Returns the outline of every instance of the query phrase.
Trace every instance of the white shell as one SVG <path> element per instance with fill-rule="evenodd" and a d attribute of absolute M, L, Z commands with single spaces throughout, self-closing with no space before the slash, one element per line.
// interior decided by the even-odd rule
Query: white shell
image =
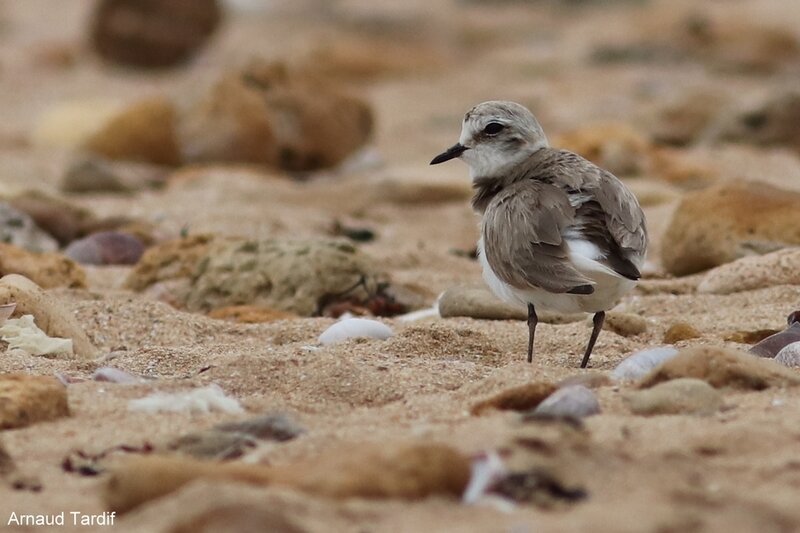
<path fill-rule="evenodd" d="M 0 338 L 9 344 L 9 349 L 19 349 L 31 355 L 49 355 L 61 353 L 73 354 L 73 340 L 69 339 L 50 337 L 36 325 L 33 315 L 28 314 L 16 319 L 8 319 L 0 327 Z"/>
<path fill-rule="evenodd" d="M 0 305 L 0 325 L 2 325 L 5 321 L 11 317 L 16 308 L 17 303 L 7 303 L 9 304 Z"/>
<path fill-rule="evenodd" d="M 582 385 L 572 385 L 557 390 L 549 396 L 536 407 L 533 414 L 542 415 L 546 415 L 556 417 L 570 417 L 581 418 L 600 413 L 600 405 L 594 393 L 588 388 Z"/>
<path fill-rule="evenodd" d="M 214 384 L 206 387 L 175 393 L 155 393 L 143 398 L 129 401 L 128 410 L 150 413 L 173 412 L 186 412 L 194 414 L 204 414 L 215 411 L 233 414 L 243 413 L 244 410 L 236 399 L 228 397 L 218 385 Z"/>
<path fill-rule="evenodd" d="M 328 345 L 342 342 L 349 339 L 358 338 L 371 338 L 384 340 L 392 336 L 394 331 L 385 324 L 374 320 L 357 318 L 347 318 L 332 325 L 320 335 L 318 341 L 324 345 Z"/>
<path fill-rule="evenodd" d="M 800 341 L 789 344 L 783 347 L 774 358 L 775 362 L 788 367 L 800 367 Z"/>
<path fill-rule="evenodd" d="M 613 379 L 621 381 L 632 381 L 637 380 L 643 377 L 656 367 L 677 355 L 678 351 L 674 346 L 670 345 L 648 348 L 636 352 L 626 358 L 612 371 L 611 376 Z"/>

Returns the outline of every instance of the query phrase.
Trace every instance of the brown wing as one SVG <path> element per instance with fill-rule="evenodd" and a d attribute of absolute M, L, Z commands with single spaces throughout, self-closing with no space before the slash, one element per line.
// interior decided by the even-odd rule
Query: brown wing
<path fill-rule="evenodd" d="M 556 186 L 531 180 L 523 180 L 504 188 L 491 202 L 484 215 L 482 231 L 486 258 L 492 269 L 499 278 L 510 285 L 519 289 L 540 288 L 557 293 L 569 292 L 592 282 L 573 267 L 568 258 L 568 251 L 563 240 L 563 233 L 574 221 L 576 209 L 572 206 L 566 193 Z"/>

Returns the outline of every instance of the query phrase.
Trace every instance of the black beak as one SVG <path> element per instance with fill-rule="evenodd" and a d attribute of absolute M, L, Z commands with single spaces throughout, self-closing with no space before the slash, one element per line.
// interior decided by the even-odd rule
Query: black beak
<path fill-rule="evenodd" d="M 464 146 L 458 143 L 447 149 L 445 152 L 444 152 L 436 156 L 429 164 L 432 165 L 439 164 L 458 157 L 465 151 L 469 149 L 468 147 Z"/>

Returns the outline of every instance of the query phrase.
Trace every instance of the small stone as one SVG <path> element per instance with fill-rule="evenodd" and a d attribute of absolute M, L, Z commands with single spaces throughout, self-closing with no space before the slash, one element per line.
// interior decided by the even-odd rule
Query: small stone
<path fill-rule="evenodd" d="M 615 333 L 624 337 L 628 337 L 638 335 L 647 331 L 647 322 L 645 318 L 631 313 L 611 312 L 607 312 L 604 324 L 605 328 Z"/>
<path fill-rule="evenodd" d="M 581 418 L 600 413 L 600 405 L 594 393 L 588 388 L 582 385 L 572 385 L 558 389 L 539 404 L 531 413 L 535 416 L 540 416 L 558 418 Z"/>
<path fill-rule="evenodd" d="M 308 316 L 316 315 L 333 300 L 345 296 L 354 303 L 365 302 L 371 295 L 366 287 L 375 287 L 384 280 L 384 275 L 377 271 L 371 259 L 351 244 L 344 241 L 323 239 L 305 240 L 262 239 L 258 240 L 216 240 L 195 266 L 185 304 L 188 310 L 201 311 L 233 305 L 258 305 Z"/>
<path fill-rule="evenodd" d="M 137 263 L 145 251 L 143 243 L 135 236 L 122 232 L 108 231 L 95 233 L 84 238 L 72 242 L 64 251 L 65 255 L 81 264 L 102 265 L 132 265 Z"/>
<path fill-rule="evenodd" d="M 549 382 L 538 381 L 507 389 L 475 404 L 471 407 L 470 412 L 474 415 L 481 415 L 492 409 L 502 410 L 525 411 L 531 410 L 535 408 L 556 390 L 556 386 Z"/>
<path fill-rule="evenodd" d="M 69 415 L 66 388 L 56 379 L 51 377 L 16 374 L 0 375 L 0 430 L 12 429 L 25 427 L 35 423 L 57 419 Z"/>
<path fill-rule="evenodd" d="M 84 269 L 67 257 L 55 252 L 36 253 L 8 244 L 0 243 L 0 272 L 8 274 L 19 274 L 31 280 L 42 288 L 47 289 L 59 287 L 72 288 L 86 288 L 86 275 Z"/>
<path fill-rule="evenodd" d="M 674 344 L 681 341 L 702 337 L 700 332 L 690 324 L 683 322 L 678 322 L 670 326 L 664 334 L 663 342 L 667 344 Z"/>
<path fill-rule="evenodd" d="M 611 373 L 612 378 L 619 381 L 634 381 L 639 379 L 650 373 L 654 369 L 666 361 L 674 357 L 678 354 L 678 350 L 673 346 L 661 346 L 641 350 L 633 353 L 624 359 Z"/>
<path fill-rule="evenodd" d="M 56 239 L 62 247 L 77 238 L 85 235 L 85 228 L 95 223 L 96 219 L 93 213 L 87 209 L 75 205 L 65 200 L 37 190 L 29 190 L 13 196 L 9 201 L 12 206 L 30 216 L 36 224 L 40 228 Z"/>
<path fill-rule="evenodd" d="M 748 350 L 751 353 L 760 357 L 773 358 L 785 347 L 790 344 L 800 341 L 800 322 L 793 320 L 797 313 L 793 313 L 789 318 L 789 323 L 786 329 L 775 333 L 761 340 Z"/>
<path fill-rule="evenodd" d="M 758 289 L 780 285 L 800 285 L 800 248 L 792 247 L 765 254 L 746 257 L 741 258 L 730 263 L 719 266 L 707 272 L 696 289 L 701 293 L 722 294 L 727 294 Z"/>
<path fill-rule="evenodd" d="M 721 393 L 702 379 L 688 378 L 680 378 L 661 383 L 651 388 L 634 392 L 625 397 L 632 412 L 641 415 L 684 414 L 710 415 L 718 411 L 721 407 L 723 402 Z"/>
<path fill-rule="evenodd" d="M 672 274 L 681 276 L 701 271 L 733 261 L 742 257 L 767 253 L 790 246 L 800 245 L 800 192 L 783 190 L 767 184 L 752 182 L 731 182 L 701 190 L 686 193 L 673 215 L 662 241 L 662 260 L 665 267 Z"/>
<path fill-rule="evenodd" d="M 774 360 L 777 363 L 789 367 L 796 368 L 800 367 L 800 340 L 787 345 L 779 351 Z"/>
<path fill-rule="evenodd" d="M 299 315 L 289 312 L 256 305 L 235 305 L 212 310 L 207 314 L 210 318 L 233 321 L 239 323 L 251 324 L 258 323 L 266 323 L 281 320 L 286 320 L 299 318 Z"/>
<path fill-rule="evenodd" d="M 164 242 L 154 246 L 147 250 L 126 280 L 125 287 L 137 291 L 141 291 L 158 283 L 176 280 L 186 280 L 187 284 L 194 273 L 197 265 L 208 252 L 210 245 L 214 237 L 210 235 L 194 235 Z"/>
<path fill-rule="evenodd" d="M 446 289 L 439 298 L 438 303 L 439 313 L 443 318 L 454 317 L 469 317 L 477 319 L 506 320 L 523 320 L 527 318 L 527 311 L 521 306 L 516 306 L 502 301 L 496 297 L 487 289 L 481 286 L 457 286 Z"/>
<path fill-rule="evenodd" d="M 62 191 L 73 193 L 130 193 L 143 190 L 162 188 L 166 182 L 166 174 L 161 167 L 132 162 L 112 161 L 98 156 L 86 155 L 77 159 L 70 164 L 61 182 L 60 187 Z"/>
<path fill-rule="evenodd" d="M 14 245 L 33 252 L 50 252 L 58 249 L 58 242 L 36 225 L 30 216 L 6 202 L 0 201 L 0 242 Z"/>
<path fill-rule="evenodd" d="M 44 291 L 37 285 L 29 279 L 17 274 L 9 274 L 0 278 L 0 304 L 16 303 L 15 316 L 33 315 L 35 322 L 48 336 L 71 339 L 76 356 L 85 359 L 93 358 L 97 352 L 88 337 L 72 314 L 67 311 L 53 295 Z"/>
<path fill-rule="evenodd" d="M 764 358 L 760 358 L 744 352 L 716 346 L 696 346 L 681 350 L 678 354 L 654 370 L 640 382 L 639 388 L 648 388 L 662 382 L 686 377 L 701 379 L 717 388 L 726 387 L 745 390 L 761 390 L 771 387 L 787 387 L 800 385 L 800 375 L 793 371 Z"/>
<path fill-rule="evenodd" d="M 324 331 L 319 337 L 318 341 L 323 345 L 329 345 L 338 343 L 357 338 L 369 338 L 383 340 L 387 339 L 393 335 L 392 329 L 380 322 L 373 320 L 357 318 L 347 318 L 337 322 Z"/>
<path fill-rule="evenodd" d="M 112 367 L 101 367 L 92 374 L 92 379 L 96 381 L 123 384 L 141 383 L 144 379 L 123 370 Z"/>
<path fill-rule="evenodd" d="M 100 130 L 88 137 L 81 147 L 88 152 L 114 160 L 136 161 L 145 163 L 174 166 L 181 163 L 181 157 L 175 136 L 176 120 L 174 107 L 171 101 L 165 97 L 156 97 L 137 102 L 123 109 L 109 120 Z"/>
<path fill-rule="evenodd" d="M 90 29 L 92 47 L 105 60 L 123 65 L 144 68 L 162 68 L 175 66 L 184 63 L 199 51 L 220 24 L 222 17 L 222 10 L 217 0 L 100 0 L 96 5 Z"/>

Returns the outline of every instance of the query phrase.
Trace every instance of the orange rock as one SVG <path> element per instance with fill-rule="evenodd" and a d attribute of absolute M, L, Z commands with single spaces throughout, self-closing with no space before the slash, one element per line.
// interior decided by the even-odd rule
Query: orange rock
<path fill-rule="evenodd" d="M 197 478 L 227 480 L 258 485 L 280 485 L 318 496 L 334 498 L 389 498 L 418 499 L 437 494 L 459 497 L 466 487 L 470 476 L 470 462 L 468 458 L 447 446 L 435 444 L 392 444 L 384 445 L 366 444 L 349 444 L 330 450 L 313 459 L 276 467 L 248 464 L 207 462 L 174 456 L 154 456 L 131 459 L 112 471 L 105 493 L 105 500 L 109 509 L 119 512 L 125 512 L 141 504 L 168 494 Z"/>
<path fill-rule="evenodd" d="M 800 244 L 800 193 L 781 189 L 767 184 L 751 182 L 735 182 L 685 194 L 675 212 L 662 240 L 661 256 L 664 267 L 671 273 L 677 275 L 690 274 L 732 261 L 747 255 L 762 254 L 787 246 Z"/>
<path fill-rule="evenodd" d="M 761 390 L 771 387 L 800 386 L 800 376 L 794 371 L 768 360 L 740 351 L 717 346 L 696 346 L 681 350 L 676 356 L 655 369 L 643 379 L 638 387 L 647 388 L 665 381 L 681 378 L 699 378 L 717 388 L 728 387 L 747 390 Z"/>
<path fill-rule="evenodd" d="M 66 389 L 64 385 L 56 379 L 51 377 L 16 374 L 8 374 L 0 376 L 0 429 L 7 429 L 20 428 L 39 422 L 52 420 L 69 415 Z"/>
<path fill-rule="evenodd" d="M 153 97 L 132 104 L 111 118 L 102 128 L 87 139 L 83 147 L 89 151 L 113 159 L 137 161 L 165 165 L 178 165 L 182 161 L 175 137 L 175 110 L 171 101 L 165 97 Z"/>
<path fill-rule="evenodd" d="M 28 251 L 10 244 L 0 243 L 0 275 L 11 274 L 19 274 L 28 278 L 44 289 L 59 287 L 76 288 L 86 288 L 86 275 L 84 270 L 75 262 L 59 253 L 53 252 L 37 253 Z"/>
<path fill-rule="evenodd" d="M 216 319 L 229 320 L 240 323 L 262 323 L 295 318 L 299 316 L 293 313 L 256 305 L 236 305 L 215 309 L 208 313 L 208 317 Z"/>
<path fill-rule="evenodd" d="M 480 415 L 491 409 L 522 411 L 526 411 L 534 408 L 557 389 L 556 385 L 548 382 L 534 382 L 505 390 L 491 397 L 474 404 L 471 409 L 472 415 Z"/>

